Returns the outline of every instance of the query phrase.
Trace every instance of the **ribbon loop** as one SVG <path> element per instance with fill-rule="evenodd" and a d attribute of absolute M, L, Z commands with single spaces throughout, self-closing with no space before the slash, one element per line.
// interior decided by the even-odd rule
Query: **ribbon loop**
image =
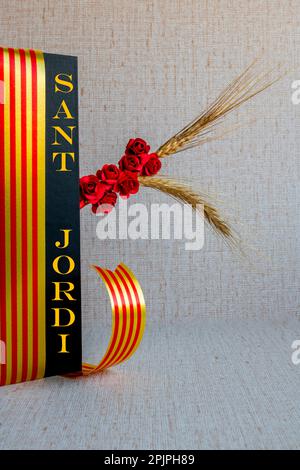
<path fill-rule="evenodd" d="M 127 266 L 121 263 L 117 267 L 115 271 L 111 271 L 97 266 L 93 266 L 96 271 L 105 284 L 111 301 L 113 322 L 112 327 L 112 332 L 109 344 L 105 353 L 98 365 L 83 363 L 81 375 L 89 375 L 103 370 L 127 360 L 134 354 L 140 343 L 144 332 L 146 320 L 146 308 L 143 293 L 140 285 L 135 276 Z"/>

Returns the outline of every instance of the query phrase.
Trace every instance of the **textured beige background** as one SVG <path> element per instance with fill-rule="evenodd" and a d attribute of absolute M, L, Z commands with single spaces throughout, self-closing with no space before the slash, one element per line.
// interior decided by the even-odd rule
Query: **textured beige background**
<path fill-rule="evenodd" d="M 186 252 L 182 241 L 117 241 L 101 242 L 95 237 L 96 219 L 87 210 L 82 214 L 83 314 L 86 349 L 91 327 L 108 325 L 109 312 L 106 296 L 94 273 L 87 268 L 91 262 L 111 268 L 122 260 L 131 267 L 141 282 L 147 299 L 149 328 L 140 352 L 133 361 L 100 378 L 72 386 L 58 379 L 15 387 L 17 402 L 13 400 L 10 388 L 4 390 L 2 408 L 2 447 L 124 447 L 254 447 L 297 447 L 299 416 L 295 403 L 299 371 L 290 369 L 290 344 L 297 336 L 297 322 L 292 320 L 292 331 L 271 330 L 275 316 L 283 324 L 299 315 L 299 172 L 300 108 L 291 104 L 291 81 L 299 78 L 299 69 L 235 114 L 235 118 L 244 122 L 255 113 L 259 119 L 250 127 L 244 127 L 222 142 L 215 142 L 168 160 L 164 165 L 164 173 L 195 178 L 200 188 L 217 195 L 240 232 L 255 268 L 233 255 L 224 244 L 208 233 L 204 249 L 199 252 Z M 48 52 L 72 54 L 79 56 L 80 94 L 80 143 L 82 175 L 94 172 L 105 162 L 117 162 L 129 137 L 142 136 L 156 147 L 200 112 L 217 93 L 258 55 L 265 52 L 266 62 L 288 61 L 292 68 L 300 61 L 300 1 L 262 0 L 196 0 L 0 1 L 0 43 L 8 46 L 37 48 Z M 139 192 L 140 202 L 169 201 L 150 190 Z M 34 429 L 25 433 L 31 409 L 36 409 Z M 277 418 L 269 404 L 276 403 Z M 262 330 L 270 343 L 264 344 Z M 53 422 L 58 411 L 59 425 Z M 170 334 L 165 328 L 173 322 Z M 215 353 L 209 357 L 211 343 Z M 288 419 L 292 428 L 284 427 Z M 89 349 L 95 349 L 95 344 L 90 342 Z M 260 327 L 263 318 L 267 326 Z"/>
<path fill-rule="evenodd" d="M 297 64 L 300 14 L 298 1 L 211 1 L 175 0 L 141 1 L 125 0 L 103 1 L 1 1 L 0 42 L 9 46 L 38 48 L 48 52 L 73 54 L 79 56 L 80 92 L 80 131 L 81 175 L 94 172 L 105 162 L 117 162 L 129 137 L 142 136 L 156 147 L 195 116 L 233 78 L 263 51 L 276 65 L 280 58 L 288 57 L 291 64 Z M 297 284 L 299 277 L 299 246 L 296 241 L 299 228 L 299 199 L 295 190 L 300 168 L 298 152 L 300 109 L 291 104 L 291 80 L 298 75 L 293 74 L 236 114 L 246 123 L 248 114 L 259 116 L 258 123 L 234 132 L 226 141 L 214 143 L 164 161 L 164 173 L 197 178 L 199 186 L 221 199 L 226 212 L 231 215 L 247 247 L 254 246 L 258 251 L 249 250 L 249 257 L 259 265 L 259 274 L 229 252 L 225 246 L 208 232 L 204 249 L 199 252 L 186 252 L 182 241 L 98 241 L 95 232 L 97 220 L 86 209 L 82 215 L 82 243 L 84 308 L 85 326 L 92 324 L 94 316 L 100 313 L 92 308 L 99 298 L 98 282 L 94 273 L 88 269 L 89 263 L 97 263 L 112 268 L 120 261 L 127 263 L 136 273 L 143 285 L 149 309 L 149 320 L 181 318 L 188 316 L 216 316 L 267 317 L 296 315 L 299 307 Z M 139 200 L 148 204 L 152 201 L 168 201 L 167 197 L 161 196 L 148 189 L 139 193 Z M 173 294 L 180 287 L 182 295 Z"/>

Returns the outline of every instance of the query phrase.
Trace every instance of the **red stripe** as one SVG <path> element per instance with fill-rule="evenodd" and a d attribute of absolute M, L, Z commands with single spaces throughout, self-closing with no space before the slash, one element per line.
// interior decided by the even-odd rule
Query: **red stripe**
<path fill-rule="evenodd" d="M 137 327 L 134 339 L 132 344 L 129 350 L 123 359 L 123 361 L 127 359 L 130 355 L 137 343 L 141 327 L 141 307 L 140 300 L 137 289 L 136 289 L 135 285 L 130 277 L 126 271 L 122 266 L 119 266 L 120 270 L 125 274 L 125 276 L 128 280 L 133 290 L 136 299 L 137 309 Z"/>
<path fill-rule="evenodd" d="M 38 176 L 37 169 L 37 69 L 36 56 L 34 51 L 30 51 L 32 74 L 32 267 L 33 271 L 32 276 L 33 300 L 33 355 L 32 380 L 36 379 L 38 368 L 38 256 L 38 228 L 37 205 L 38 192 L 37 183 Z"/>
<path fill-rule="evenodd" d="M 113 272 L 109 272 L 116 285 L 119 292 L 120 298 L 121 296 L 122 310 L 122 318 L 123 318 L 121 335 L 116 349 L 112 357 L 106 365 L 106 368 L 110 366 L 115 362 L 115 358 L 119 352 L 122 346 L 124 340 L 126 329 L 127 320 L 126 305 L 125 299 L 121 288 L 119 282 Z"/>
<path fill-rule="evenodd" d="M 12 363 L 12 370 L 11 383 L 15 383 L 17 375 L 17 353 L 18 349 L 17 326 L 17 282 L 16 235 L 16 126 L 15 103 L 15 62 L 14 49 L 9 48 L 10 79 L 10 163 L 11 167 L 10 178 L 10 200 L 11 208 L 10 212 L 11 218 L 11 244 L 10 248 L 11 262 L 11 284 L 10 288 L 11 292 L 11 311 L 12 347 L 12 355 L 11 359 Z"/>
<path fill-rule="evenodd" d="M 28 262 L 27 243 L 28 239 L 27 234 L 27 145 L 26 122 L 26 114 L 27 110 L 26 105 L 26 66 L 25 51 L 20 49 L 21 81 L 21 176 L 22 174 L 21 182 L 22 220 L 21 224 L 22 236 L 22 320 L 23 318 L 22 326 L 23 348 L 22 357 L 23 355 L 22 368 L 22 381 L 25 381 L 27 377 L 28 363 L 28 275 L 27 266 Z"/>
<path fill-rule="evenodd" d="M 115 324 L 112 341 L 108 351 L 107 352 L 101 362 L 97 368 L 99 370 L 105 362 L 111 353 L 114 347 L 115 346 L 119 328 L 119 312 L 117 300 L 114 291 L 113 287 L 110 281 L 105 272 L 105 271 L 98 267 L 96 267 L 96 268 L 103 277 L 108 285 L 109 288 L 112 295 L 115 308 Z"/>
<path fill-rule="evenodd" d="M 2 188 L 5 188 L 5 157 L 4 153 L 5 149 L 4 142 L 4 105 L 0 103 L 0 261 L 1 259 L 0 266 L 0 339 L 6 344 L 6 283 L 5 260 L 5 190 Z M 3 48 L 0 48 L 0 80 L 4 81 L 4 55 Z M 4 385 L 6 381 L 6 365 L 0 365 L 0 385 Z"/>

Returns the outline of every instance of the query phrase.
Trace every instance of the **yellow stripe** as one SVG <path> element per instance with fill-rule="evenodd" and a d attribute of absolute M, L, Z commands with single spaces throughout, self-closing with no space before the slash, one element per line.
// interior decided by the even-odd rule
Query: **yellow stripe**
<path fill-rule="evenodd" d="M 5 192 L 4 190 L 5 198 L 5 240 L 6 262 L 6 320 L 6 351 L 7 367 L 6 384 L 10 384 L 11 380 L 12 365 L 11 360 L 12 356 L 11 319 L 11 275 L 10 252 L 11 233 L 10 214 L 10 154 L 10 100 L 9 59 L 8 49 L 4 49 L 4 79 L 5 93 L 4 116 L 4 120 L 5 134 L 4 138 L 5 142 Z"/>
<path fill-rule="evenodd" d="M 38 145 L 38 294 L 39 292 L 38 309 L 39 320 L 38 329 L 38 369 L 37 378 L 44 377 L 45 371 L 46 350 L 45 337 L 45 268 L 45 249 L 45 187 L 45 66 L 43 54 L 40 52 L 36 52 L 37 64 L 37 97 L 38 101 L 37 105 Z"/>
<path fill-rule="evenodd" d="M 21 71 L 19 50 L 15 50 L 14 57 L 15 55 L 15 103 L 16 137 L 16 250 L 17 272 L 17 322 L 17 376 L 16 378 L 17 382 L 21 382 L 22 372 L 22 345 L 23 347 L 22 320 L 22 202 L 21 187 L 22 183 L 21 158 Z"/>
<path fill-rule="evenodd" d="M 27 380 L 31 379 L 33 360 L 33 295 L 32 288 L 33 284 L 32 260 L 33 253 L 32 246 L 32 76 L 30 52 L 25 50 L 26 68 L 26 121 L 27 143 L 27 214 L 24 215 L 27 217 L 27 240 L 28 262 L 27 274 L 28 280 L 28 363 Z"/>

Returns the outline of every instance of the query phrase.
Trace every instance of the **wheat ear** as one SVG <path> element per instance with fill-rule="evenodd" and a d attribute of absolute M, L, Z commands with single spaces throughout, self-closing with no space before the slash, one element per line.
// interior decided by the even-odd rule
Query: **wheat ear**
<path fill-rule="evenodd" d="M 276 82 L 282 77 L 277 74 L 277 78 L 272 78 L 274 70 L 262 73 L 258 73 L 254 65 L 256 62 L 255 60 L 245 71 L 230 84 L 225 89 L 211 105 L 200 115 L 162 145 L 157 151 L 157 155 L 161 158 L 198 146 L 203 143 L 222 137 L 224 133 L 218 136 L 215 135 L 215 128 L 229 112 L 235 109 Z"/>
<path fill-rule="evenodd" d="M 214 231 L 228 241 L 230 245 L 237 245 L 238 241 L 237 237 L 234 235 L 232 230 L 225 220 L 221 216 L 217 209 L 210 203 L 206 200 L 204 196 L 194 190 L 189 186 L 174 179 L 167 177 L 150 177 L 139 177 L 139 181 L 142 186 L 151 188 L 165 193 L 177 200 L 185 204 L 189 204 L 194 210 L 198 210 L 203 216 L 202 207 L 204 210 L 204 214 L 205 220 Z"/>

